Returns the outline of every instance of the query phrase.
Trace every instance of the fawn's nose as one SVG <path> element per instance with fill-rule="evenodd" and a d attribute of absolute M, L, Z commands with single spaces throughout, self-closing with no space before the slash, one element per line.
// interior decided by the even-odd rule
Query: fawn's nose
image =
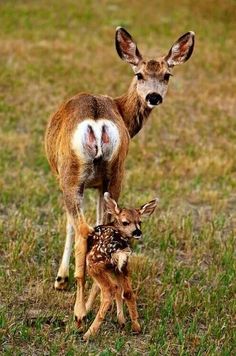
<path fill-rule="evenodd" d="M 149 93 L 146 97 L 146 101 L 150 103 L 152 105 L 158 105 L 162 103 L 162 99 L 163 100 L 161 95 L 157 93 L 153 92 L 154 93 Z"/>
<path fill-rule="evenodd" d="M 142 231 L 138 229 L 137 229 L 132 232 L 132 236 L 136 239 L 140 239 L 142 235 Z"/>

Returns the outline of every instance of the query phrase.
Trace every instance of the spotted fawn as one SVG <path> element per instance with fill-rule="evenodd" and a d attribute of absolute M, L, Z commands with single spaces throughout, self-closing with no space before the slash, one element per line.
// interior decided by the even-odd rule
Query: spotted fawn
<path fill-rule="evenodd" d="M 99 310 L 94 321 L 84 336 L 85 341 L 92 335 L 96 334 L 105 317 L 106 314 L 113 300 L 115 299 L 117 308 L 117 316 L 120 326 L 124 326 L 125 320 L 123 310 L 123 298 L 128 308 L 132 324 L 132 330 L 137 333 L 141 331 L 140 325 L 138 321 L 138 315 L 135 295 L 132 289 L 128 268 L 128 261 L 132 251 L 131 243 L 133 239 L 139 239 L 142 237 L 141 224 L 141 218 L 152 215 L 157 205 L 158 199 L 153 200 L 138 209 L 132 209 L 120 208 L 117 204 L 115 200 L 112 199 L 107 191 L 104 195 L 105 204 L 107 213 L 112 214 L 113 222 L 108 225 L 98 225 L 88 237 L 88 251 L 86 259 L 87 271 L 94 281 L 86 306 L 87 313 L 91 308 L 94 300 L 100 288 L 101 291 L 101 301 Z"/>

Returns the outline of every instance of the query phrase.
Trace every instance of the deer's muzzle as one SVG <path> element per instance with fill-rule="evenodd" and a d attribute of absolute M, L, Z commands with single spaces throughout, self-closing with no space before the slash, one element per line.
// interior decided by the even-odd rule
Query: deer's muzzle
<path fill-rule="evenodd" d="M 157 93 L 153 92 L 154 93 L 149 93 L 146 97 L 146 101 L 151 105 L 155 106 L 161 104 L 163 100 L 161 95 Z"/>
<path fill-rule="evenodd" d="M 133 238 L 138 239 L 140 239 L 142 236 L 142 231 L 138 229 L 137 229 L 133 231 L 132 234 Z"/>

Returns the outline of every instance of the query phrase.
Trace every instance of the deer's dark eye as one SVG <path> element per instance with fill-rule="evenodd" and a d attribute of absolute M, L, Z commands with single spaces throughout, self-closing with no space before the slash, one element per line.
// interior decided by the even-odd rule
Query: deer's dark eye
<path fill-rule="evenodd" d="M 169 79 L 172 74 L 170 73 L 165 73 L 164 77 L 164 81 L 169 81 Z"/>
<path fill-rule="evenodd" d="M 122 222 L 123 226 L 128 226 L 130 223 L 126 221 Z"/>
<path fill-rule="evenodd" d="M 136 75 L 138 80 L 140 80 L 144 79 L 143 75 L 141 73 L 137 73 Z"/>

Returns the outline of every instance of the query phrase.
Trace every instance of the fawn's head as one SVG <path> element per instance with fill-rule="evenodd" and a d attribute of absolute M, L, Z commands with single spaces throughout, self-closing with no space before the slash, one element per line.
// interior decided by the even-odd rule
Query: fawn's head
<path fill-rule="evenodd" d="M 136 90 L 138 95 L 145 104 L 150 108 L 152 108 L 162 103 L 167 91 L 169 79 L 171 75 L 171 70 L 175 65 L 183 63 L 191 57 L 194 46 L 194 38 L 195 34 L 191 31 L 186 33 L 177 40 L 170 49 L 167 55 L 158 58 L 148 59 L 143 58 L 135 42 L 130 35 L 124 28 L 118 27 L 116 31 L 116 48 L 118 53 L 121 58 L 132 66 L 136 77 Z"/>
<path fill-rule="evenodd" d="M 114 219 L 114 226 L 124 235 L 130 238 L 138 239 L 142 237 L 141 225 L 141 221 L 143 217 L 150 216 L 154 211 L 158 203 L 158 199 L 155 199 L 145 204 L 137 209 L 131 209 L 121 208 L 117 205 L 116 201 L 111 198 L 107 191 L 104 196 L 106 207 L 106 211 L 111 214 Z"/>

